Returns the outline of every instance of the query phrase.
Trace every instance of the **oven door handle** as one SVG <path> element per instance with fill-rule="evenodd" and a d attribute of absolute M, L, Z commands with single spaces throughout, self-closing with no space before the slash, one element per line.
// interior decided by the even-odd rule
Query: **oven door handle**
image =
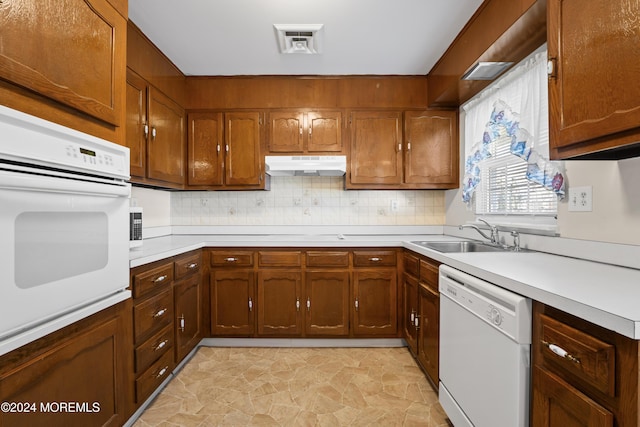
<path fill-rule="evenodd" d="M 24 173 L 5 171 L 0 171 L 0 188 L 9 190 L 43 192 L 71 194 L 100 196 L 103 197 L 129 197 L 131 192 L 131 186 L 129 183 L 111 184 L 77 180 L 78 179 L 55 178 L 48 176 L 44 176 Z"/>

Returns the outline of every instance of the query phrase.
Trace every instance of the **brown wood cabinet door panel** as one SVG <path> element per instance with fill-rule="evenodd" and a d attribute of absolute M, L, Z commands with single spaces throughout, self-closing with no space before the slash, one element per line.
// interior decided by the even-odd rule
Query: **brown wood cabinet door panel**
<path fill-rule="evenodd" d="M 405 182 L 419 184 L 451 184 L 452 188 L 457 186 L 459 178 L 458 173 L 459 157 L 458 159 L 459 144 L 457 128 L 457 111 L 427 111 L 423 112 L 407 111 L 405 115 L 405 157 L 404 162 Z"/>
<path fill-rule="evenodd" d="M 555 320 L 541 313 L 540 317 L 541 327 L 541 342 L 540 349 L 542 362 L 554 367 L 562 374 L 568 373 L 593 386 L 597 389 L 612 396 L 615 396 L 615 377 L 616 367 L 615 346 L 600 340 L 584 332 Z M 552 351 L 556 346 L 566 351 L 570 357 L 562 357 Z"/>
<path fill-rule="evenodd" d="M 418 279 L 405 273 L 403 277 L 403 318 L 401 324 L 404 329 L 404 337 L 412 354 L 417 356 L 418 352 L 418 328 L 416 324 L 416 320 L 419 314 L 418 289 Z"/>
<path fill-rule="evenodd" d="M 174 276 L 174 268 L 173 263 L 168 262 L 149 269 L 145 266 L 142 271 L 133 273 L 132 281 L 133 287 L 133 298 L 139 298 L 145 295 L 153 293 L 159 290 L 165 290 L 172 283 Z"/>
<path fill-rule="evenodd" d="M 34 0 L 4 1 L 0 6 L 0 27 L 2 31 L 2 48 L 0 52 L 0 78 L 12 82 L 113 125 L 118 126 L 123 105 L 126 59 L 126 20 L 105 0 L 64 0 L 53 2 Z"/>
<path fill-rule="evenodd" d="M 165 291 L 134 306 L 134 332 L 135 342 L 139 343 L 145 340 L 151 335 L 165 326 L 171 323 L 173 319 L 174 307 L 172 289 L 170 288 Z"/>
<path fill-rule="evenodd" d="M 355 335 L 394 335 L 397 331 L 397 282 L 395 269 L 381 268 L 354 271 L 354 314 L 353 331 Z"/>
<path fill-rule="evenodd" d="M 188 118 L 189 127 L 188 130 L 188 175 L 187 184 L 193 186 L 223 185 L 223 160 L 224 156 L 223 147 L 224 145 L 223 134 L 224 125 L 222 113 L 189 113 Z"/>
<path fill-rule="evenodd" d="M 258 251 L 258 266 L 269 266 L 292 267 L 300 267 L 302 263 L 302 251 Z"/>
<path fill-rule="evenodd" d="M 263 270 L 258 273 L 257 287 L 258 291 L 257 312 L 258 335 L 289 336 L 302 335 L 302 316 L 303 304 L 301 292 L 302 273 L 282 270 Z"/>
<path fill-rule="evenodd" d="M 147 167 L 147 178 L 178 184 L 184 184 L 184 169 L 185 165 L 184 158 L 185 154 L 184 131 L 184 110 L 175 102 L 153 87 L 149 87 L 149 105 L 148 109 L 149 121 L 149 134 Z"/>
<path fill-rule="evenodd" d="M 175 348 L 176 362 L 181 361 L 198 343 L 203 335 L 201 327 L 202 321 L 201 280 L 200 275 L 196 275 L 175 284 L 174 289 L 175 316 L 174 320 L 175 328 Z"/>
<path fill-rule="evenodd" d="M 439 294 L 431 289 L 431 287 L 421 283 L 419 287 L 419 301 L 418 338 L 418 360 L 426 371 L 434 385 L 437 385 L 439 380 Z"/>
<path fill-rule="evenodd" d="M 120 359 L 121 341 L 117 318 L 100 324 L 81 335 L 53 347 L 43 355 L 9 372 L 0 378 L 0 401 L 21 403 L 32 402 L 36 405 L 35 411 L 18 413 L 4 412 L 0 415 L 0 423 L 4 426 L 41 426 L 45 427 L 58 426 L 120 426 L 126 421 L 124 409 L 121 403 L 125 392 L 117 381 L 124 366 L 124 361 Z M 66 402 L 87 402 L 87 411 L 69 412 L 60 409 L 60 403 Z"/>
<path fill-rule="evenodd" d="M 614 418 L 612 413 L 556 376 L 538 367 L 534 367 L 533 376 L 532 421 L 532 427 L 614 427 Z"/>
<path fill-rule="evenodd" d="M 257 112 L 225 113 L 225 149 L 226 153 L 225 168 L 225 185 L 252 185 L 259 186 L 262 182 L 262 174 L 264 158 L 261 154 L 261 113 Z"/>
<path fill-rule="evenodd" d="M 351 116 L 351 135 L 350 180 L 351 184 L 400 184 L 402 180 L 402 112 L 353 112 Z"/>
<path fill-rule="evenodd" d="M 255 306 L 254 287 L 255 287 L 253 270 L 242 270 L 226 269 L 211 271 L 210 278 L 211 330 L 213 336 L 239 335 L 243 336 L 250 335 L 254 333 Z"/>
<path fill-rule="evenodd" d="M 198 250 L 194 253 L 187 254 L 181 256 L 174 261 L 175 279 L 178 280 L 190 275 L 200 272 L 201 267 L 202 263 L 202 254 L 200 250 Z"/>
<path fill-rule="evenodd" d="M 304 301 L 305 317 L 305 331 L 306 335 L 348 336 L 349 332 L 349 307 L 350 283 L 348 271 L 307 271 L 305 278 L 305 297 Z"/>
<path fill-rule="evenodd" d="M 304 114 L 300 112 L 269 112 L 269 151 L 272 153 L 300 153 L 304 151 L 303 141 L 304 123 Z"/>
<path fill-rule="evenodd" d="M 307 114 L 307 136 L 308 134 L 307 149 L 310 152 L 340 152 L 343 150 L 342 139 L 342 112 L 311 112 Z"/>
<path fill-rule="evenodd" d="M 548 0 L 548 55 L 556 65 L 555 74 L 549 78 L 550 126 L 550 147 L 562 147 L 639 127 L 640 121 L 640 87 L 637 83 L 640 66 L 640 51 L 638 41 L 640 37 L 640 8 L 625 1 L 600 0 L 585 2 L 577 0 Z"/>
<path fill-rule="evenodd" d="M 143 373 L 148 367 L 162 356 L 166 352 L 174 347 L 174 334 L 173 325 L 169 324 L 164 328 L 140 345 L 136 347 L 134 351 L 135 365 L 135 373 Z"/>
<path fill-rule="evenodd" d="M 146 173 L 146 161 L 147 153 L 146 149 L 148 130 L 147 108 L 148 94 L 148 87 L 147 82 L 131 70 L 127 69 L 126 110 L 126 124 L 125 137 L 126 145 L 130 150 L 130 175 L 137 177 L 144 178 Z"/>

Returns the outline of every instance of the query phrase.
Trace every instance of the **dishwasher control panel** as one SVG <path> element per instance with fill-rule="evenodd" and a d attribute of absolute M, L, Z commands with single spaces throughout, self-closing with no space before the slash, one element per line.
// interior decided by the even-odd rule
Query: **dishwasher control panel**
<path fill-rule="evenodd" d="M 526 344 L 531 342 L 531 300 L 465 273 L 444 265 L 440 265 L 439 288 L 441 295 L 455 302 L 491 326 L 498 329 L 518 343 Z"/>

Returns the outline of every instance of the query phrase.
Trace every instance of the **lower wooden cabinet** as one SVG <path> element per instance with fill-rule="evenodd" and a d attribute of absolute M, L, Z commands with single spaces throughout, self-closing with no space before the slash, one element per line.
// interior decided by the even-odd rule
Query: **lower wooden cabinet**
<path fill-rule="evenodd" d="M 0 402 L 12 402 L 16 404 L 16 412 L 2 410 L 0 414 L 0 426 L 122 426 L 128 417 L 126 397 L 128 388 L 127 381 L 131 358 L 130 353 L 131 346 L 127 332 L 131 323 L 131 301 L 125 301 L 53 333 L 0 357 Z M 63 405 L 70 405 L 67 410 Z"/>
<path fill-rule="evenodd" d="M 439 381 L 439 307 L 438 272 L 439 262 L 406 250 L 403 256 L 403 269 L 404 273 L 402 285 L 403 305 L 404 311 L 402 315 L 403 335 L 411 352 L 435 387 Z"/>
<path fill-rule="evenodd" d="M 638 341 L 628 338 L 556 309 L 534 302 L 533 308 L 532 369 L 532 392 L 531 425 L 535 427 L 612 426 L 638 426 L 639 414 L 638 389 L 639 383 L 638 357 Z"/>
<path fill-rule="evenodd" d="M 211 328 L 211 336 L 245 337 L 398 337 L 397 319 L 398 307 L 396 270 L 398 250 L 376 250 L 298 249 L 249 251 L 232 249 L 209 249 Z"/>
<path fill-rule="evenodd" d="M 203 312 L 201 283 L 202 279 L 200 274 L 193 274 L 192 276 L 179 282 L 174 285 L 174 304 L 175 326 L 175 351 L 176 363 L 179 363 L 200 341 L 203 337 Z"/>

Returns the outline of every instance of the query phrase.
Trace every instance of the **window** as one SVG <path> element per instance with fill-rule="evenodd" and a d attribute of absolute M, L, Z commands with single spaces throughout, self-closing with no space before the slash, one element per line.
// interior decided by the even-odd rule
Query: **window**
<path fill-rule="evenodd" d="M 463 200 L 474 209 L 476 214 L 544 216 L 556 217 L 558 197 L 564 196 L 564 178 L 560 164 L 548 161 L 548 108 L 546 62 L 546 45 L 537 51 L 462 107 L 465 118 L 465 127 L 464 131 L 466 150 L 465 176 L 463 182 Z"/>

